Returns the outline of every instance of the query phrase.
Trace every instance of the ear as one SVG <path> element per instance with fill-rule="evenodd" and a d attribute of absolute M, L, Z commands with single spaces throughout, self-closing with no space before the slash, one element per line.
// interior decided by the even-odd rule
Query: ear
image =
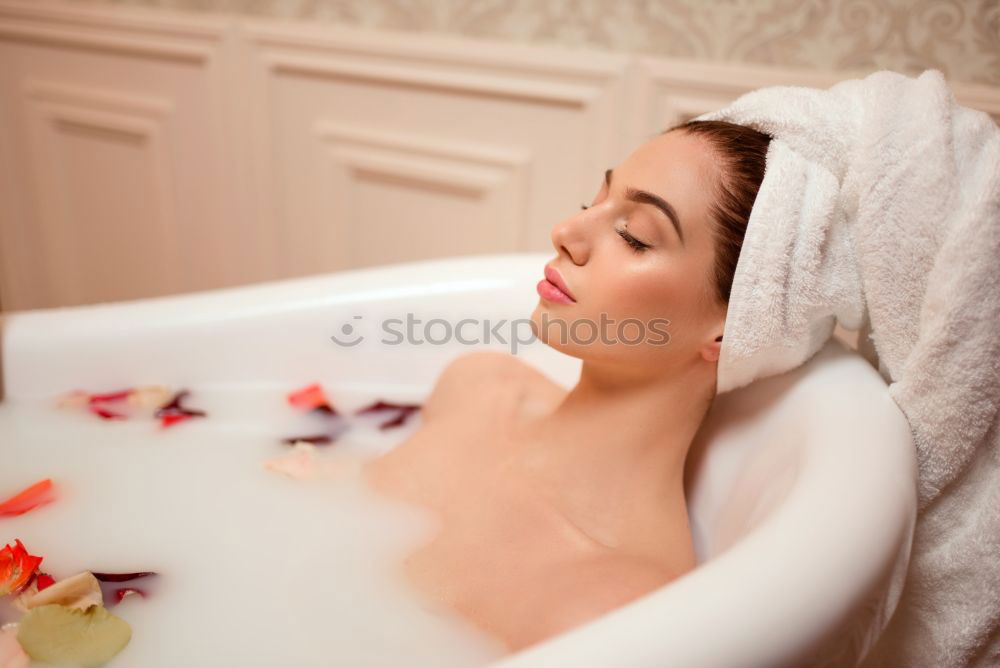
<path fill-rule="evenodd" d="M 719 360 L 722 342 L 722 335 L 718 335 L 714 341 L 703 347 L 702 351 L 702 355 L 705 360 L 711 362 L 716 362 Z"/>

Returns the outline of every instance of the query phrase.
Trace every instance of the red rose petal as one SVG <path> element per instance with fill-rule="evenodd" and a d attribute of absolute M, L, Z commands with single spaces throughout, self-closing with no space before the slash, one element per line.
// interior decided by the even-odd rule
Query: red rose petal
<path fill-rule="evenodd" d="M 30 486 L 4 502 L 0 504 L 0 516 L 8 516 L 19 515 L 43 504 L 53 501 L 55 497 L 53 486 L 51 479 L 45 479 Z"/>
<path fill-rule="evenodd" d="M 166 428 L 178 422 L 180 422 L 190 418 L 192 416 L 178 412 L 177 414 L 166 414 L 161 416 L 161 427 Z"/>
<path fill-rule="evenodd" d="M 89 410 L 93 413 L 104 419 L 127 419 L 127 416 L 122 414 L 112 412 L 95 404 L 89 404 Z"/>
<path fill-rule="evenodd" d="M 300 390 L 291 393 L 287 395 L 288 402 L 295 407 L 312 410 L 318 409 L 326 413 L 336 415 L 337 413 L 327 398 L 320 384 L 315 383 Z"/>
<path fill-rule="evenodd" d="M 191 417 L 204 417 L 207 415 L 204 411 L 188 408 L 181 405 L 181 401 L 189 394 L 189 390 L 181 390 L 175 394 L 173 398 L 154 412 L 154 417 L 161 419 L 161 427 L 167 427 Z"/>
<path fill-rule="evenodd" d="M 107 572 L 97 572 L 91 571 L 92 575 L 100 582 L 104 602 L 107 607 L 114 605 L 119 602 L 127 595 L 131 593 L 137 593 L 144 597 L 147 597 L 147 591 L 132 587 L 116 587 L 109 583 L 118 583 L 151 576 L 158 576 L 156 572 L 109 573 Z"/>
<path fill-rule="evenodd" d="M 94 394 L 90 395 L 89 400 L 90 404 L 120 401 L 127 399 L 133 390 L 133 388 L 104 394 Z"/>
<path fill-rule="evenodd" d="M 7 545 L 0 551 L 0 597 L 17 592 L 28 584 L 43 559 L 29 554 L 19 539 L 15 539 L 15 546 Z"/>
<path fill-rule="evenodd" d="M 50 586 L 55 582 L 54 578 L 48 574 L 39 572 L 36 577 L 36 582 L 38 591 L 41 591 Z"/>
<path fill-rule="evenodd" d="M 142 590 L 136 588 L 126 587 L 124 588 L 118 588 L 114 590 L 114 604 L 120 603 L 128 594 L 137 594 L 144 598 L 146 597 L 146 593 Z"/>

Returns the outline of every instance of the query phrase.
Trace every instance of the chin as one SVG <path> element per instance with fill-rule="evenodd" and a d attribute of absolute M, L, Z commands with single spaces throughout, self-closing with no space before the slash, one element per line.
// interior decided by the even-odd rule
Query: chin
<path fill-rule="evenodd" d="M 620 353 L 615 346 L 602 345 L 598 342 L 589 343 L 570 341 L 569 335 L 573 323 L 578 320 L 590 320 L 590 316 L 564 314 L 559 310 L 552 309 L 544 300 L 540 300 L 538 305 L 531 314 L 530 322 L 533 335 L 548 346 L 564 354 L 581 359 L 603 359 L 608 360 L 620 357 Z M 542 324 L 543 315 L 548 319 L 548 326 L 543 329 Z M 566 323 L 565 327 L 559 325 L 558 320 Z M 555 306 L 566 307 L 575 305 L 560 305 Z"/>

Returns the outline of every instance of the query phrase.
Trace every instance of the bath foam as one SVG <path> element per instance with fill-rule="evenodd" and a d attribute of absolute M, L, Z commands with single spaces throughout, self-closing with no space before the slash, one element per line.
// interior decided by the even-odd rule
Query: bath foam
<path fill-rule="evenodd" d="M 103 421 L 86 414 L 56 410 L 51 402 L 0 403 L 0 441 L 4 446 L 5 464 L 0 470 L 0 490 L 17 490 L 28 482 L 50 476 L 59 488 L 59 500 L 1 523 L 0 540 L 20 538 L 31 552 L 45 558 L 41 569 L 60 579 L 87 570 L 110 572 L 157 571 L 149 597 L 130 596 L 108 609 L 131 625 L 132 640 L 108 666 L 318 666 L 341 665 L 435 667 L 482 665 L 505 654 L 507 649 L 454 614 L 426 604 L 404 583 L 398 567 L 405 554 L 428 539 L 436 524 L 430 513 L 377 496 L 355 472 L 339 480 L 295 480 L 264 470 L 260 463 L 289 449 L 278 438 L 294 421 L 278 393 L 196 393 L 209 418 L 162 430 L 146 421 Z M 410 430 L 382 434 L 360 428 L 320 454 L 333 459 L 341 452 L 382 452 Z M 0 605 L 0 624 L 20 615 Z"/>

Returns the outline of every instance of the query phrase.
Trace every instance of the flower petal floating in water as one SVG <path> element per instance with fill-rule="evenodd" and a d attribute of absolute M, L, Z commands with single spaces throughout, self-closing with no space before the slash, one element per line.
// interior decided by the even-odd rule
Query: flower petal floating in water
<path fill-rule="evenodd" d="M 4 502 L 0 503 L 0 516 L 11 516 L 21 514 L 55 499 L 55 495 L 51 479 L 45 479 L 30 486 Z"/>
<path fill-rule="evenodd" d="M 7 545 L 0 552 L 0 596 L 16 593 L 29 582 L 43 558 L 29 554 L 19 539 L 16 539 L 16 546 Z"/>
<path fill-rule="evenodd" d="M 304 480 L 311 479 L 338 480 L 358 470 L 363 463 L 371 459 L 371 455 L 365 455 L 357 453 L 337 453 L 333 458 L 321 457 L 317 455 L 318 449 L 308 442 L 298 441 L 294 445 L 291 451 L 286 455 L 266 461 L 263 465 L 265 469 L 285 475 L 292 478 Z"/>
<path fill-rule="evenodd" d="M 24 602 L 25 608 L 30 609 L 50 604 L 58 604 L 73 608 L 85 610 L 92 605 L 100 605 L 103 601 L 103 594 L 99 582 L 92 573 L 86 571 L 59 581 L 27 598 Z"/>
<path fill-rule="evenodd" d="M 133 406 L 143 409 L 155 409 L 169 402 L 171 398 L 171 391 L 166 386 L 158 385 L 137 387 L 128 394 L 128 403 Z"/>
<path fill-rule="evenodd" d="M 331 404 L 319 383 L 315 383 L 287 395 L 287 400 L 291 405 L 309 412 L 319 414 L 326 418 L 332 418 L 331 426 L 327 431 L 317 434 L 306 436 L 295 436 L 282 439 L 283 443 L 291 445 L 299 441 L 304 441 L 317 445 L 331 443 L 350 427 L 345 418 Z"/>
<path fill-rule="evenodd" d="M 205 417 L 206 413 L 200 410 L 187 408 L 181 405 L 181 401 L 191 393 L 187 390 L 181 390 L 175 394 L 173 398 L 167 403 L 158 408 L 154 413 L 154 417 L 161 419 L 161 427 L 165 428 L 192 417 Z"/>
<path fill-rule="evenodd" d="M 114 419 L 127 419 L 128 416 L 120 413 L 115 413 L 100 406 L 91 404 L 88 409 L 94 414 L 97 415 L 103 419 L 109 420 Z"/>
<path fill-rule="evenodd" d="M 114 411 L 106 404 L 122 404 L 129 396 L 133 389 L 129 388 L 108 393 L 100 394 L 92 394 L 79 390 L 75 390 L 62 398 L 59 403 L 59 407 L 73 407 L 84 406 L 92 413 L 103 419 L 110 420 L 127 419 L 127 415 L 116 406 Z"/>
<path fill-rule="evenodd" d="M 351 426 L 341 415 L 335 415 L 330 430 L 324 433 L 305 436 L 295 436 L 282 439 L 283 444 L 294 445 L 296 442 L 303 441 L 317 445 L 323 445 L 331 443 Z"/>
<path fill-rule="evenodd" d="M 101 588 L 103 592 L 105 606 L 110 607 L 117 604 L 130 592 L 140 594 L 142 598 L 148 597 L 148 589 L 141 589 L 132 586 L 126 587 L 113 587 L 108 583 L 119 583 L 152 576 L 158 576 L 156 572 L 110 573 L 100 572 L 94 572 L 93 574 L 102 584 Z"/>
<path fill-rule="evenodd" d="M 122 573 L 92 572 L 97 580 L 105 582 L 118 582 L 129 581 L 134 579 L 157 575 L 157 572 L 144 572 Z"/>
<path fill-rule="evenodd" d="M 121 602 L 126 596 L 134 594 L 138 595 L 142 598 L 146 598 L 146 593 L 142 590 L 135 588 L 128 587 L 124 588 L 117 588 L 114 592 L 114 603 L 116 604 Z"/>
<path fill-rule="evenodd" d="M 59 408 L 74 407 L 72 408 L 85 407 L 93 414 L 107 420 L 119 420 L 128 419 L 127 402 L 135 391 L 133 387 L 108 393 L 98 394 L 91 394 L 81 390 L 74 390 L 61 397 L 58 403 Z"/>
<path fill-rule="evenodd" d="M 290 404 L 299 408 L 317 411 L 332 415 L 338 415 L 338 413 L 333 407 L 327 398 L 322 388 L 318 383 L 316 383 L 297 391 L 290 393 L 287 397 Z"/>
<path fill-rule="evenodd" d="M 132 387 L 127 389 L 103 394 L 92 394 L 89 398 L 89 403 L 93 404 L 115 402 L 127 400 L 129 396 L 133 391 Z"/>
<path fill-rule="evenodd" d="M 297 443 L 303 442 L 315 445 L 322 445 L 331 443 L 333 440 L 333 436 L 326 434 L 320 434 L 320 435 L 289 437 L 282 439 L 283 443 L 294 446 Z"/>
<path fill-rule="evenodd" d="M 175 414 L 165 414 L 161 416 L 161 427 L 168 427 L 176 423 L 189 419 L 194 416 L 189 414 L 181 413 Z"/>
<path fill-rule="evenodd" d="M 127 622 L 116 616 L 100 605 L 92 605 L 84 611 L 57 604 L 49 604 L 32 609 L 20 621 L 17 636 L 18 641 L 28 655 L 34 660 L 56 664 L 69 663 L 87 666 L 100 665 L 117 655 L 131 640 L 131 629 Z"/>
<path fill-rule="evenodd" d="M 400 404 L 379 400 L 359 410 L 354 414 L 358 415 L 388 411 L 399 411 L 396 416 L 380 424 L 380 429 L 386 429 L 402 425 L 409 415 L 421 409 L 421 404 Z"/>
<path fill-rule="evenodd" d="M 314 475 L 316 468 L 316 447 L 311 442 L 304 440 L 298 440 L 293 443 L 292 450 L 286 455 L 268 460 L 263 463 L 263 467 L 267 470 L 278 473 L 297 479 L 308 479 Z"/>

